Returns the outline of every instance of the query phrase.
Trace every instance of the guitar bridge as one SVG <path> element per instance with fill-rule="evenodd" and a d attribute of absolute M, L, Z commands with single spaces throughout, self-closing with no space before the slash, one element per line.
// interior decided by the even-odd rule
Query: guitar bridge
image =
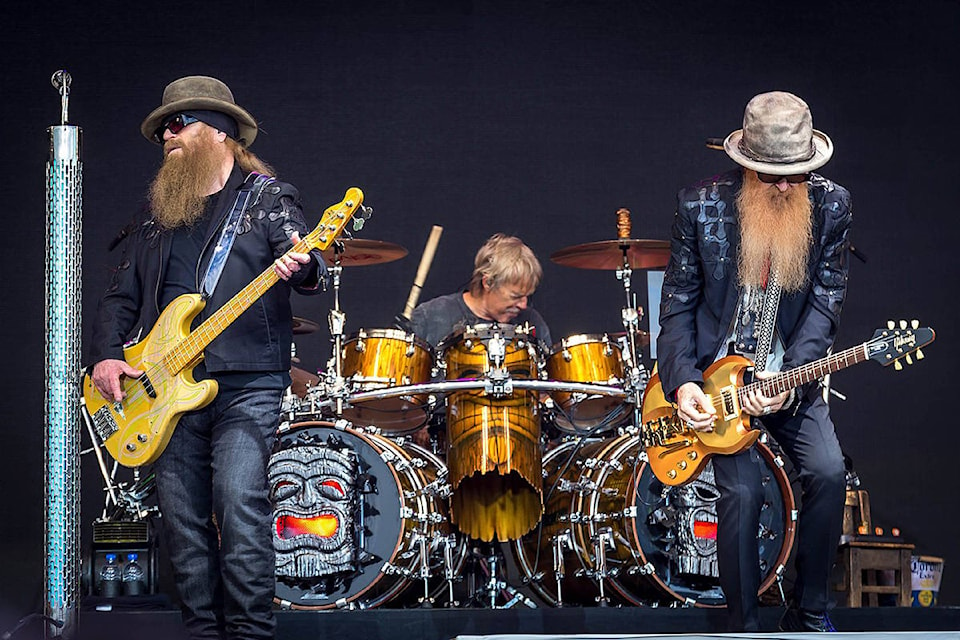
<path fill-rule="evenodd" d="M 114 417 L 107 406 L 103 406 L 92 415 L 93 426 L 101 441 L 104 442 L 119 430 L 117 423 Z"/>

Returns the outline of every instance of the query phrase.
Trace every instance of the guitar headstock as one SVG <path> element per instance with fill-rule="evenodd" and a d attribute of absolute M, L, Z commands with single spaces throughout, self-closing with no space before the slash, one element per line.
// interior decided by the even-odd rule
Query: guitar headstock
<path fill-rule="evenodd" d="M 914 363 L 911 354 L 915 353 L 917 360 L 923 359 L 924 355 L 920 349 L 935 340 L 935 333 L 933 329 L 928 327 L 920 327 L 917 319 L 910 322 L 902 320 L 897 323 L 891 320 L 887 324 L 887 329 L 878 329 L 871 340 L 866 343 L 869 358 L 886 367 L 893 363 L 898 371 L 903 368 L 902 361 L 906 361 L 907 365 Z"/>
<path fill-rule="evenodd" d="M 305 237 L 301 241 L 307 251 L 315 249 L 324 250 L 330 247 L 340 234 L 354 214 L 362 205 L 364 195 L 361 189 L 352 187 L 347 190 L 342 201 L 327 208 L 317 226 Z M 299 244 L 295 249 L 300 250 Z"/>

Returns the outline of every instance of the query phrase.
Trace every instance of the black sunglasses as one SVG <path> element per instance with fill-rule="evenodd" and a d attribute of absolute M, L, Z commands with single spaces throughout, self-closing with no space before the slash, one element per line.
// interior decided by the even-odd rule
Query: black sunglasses
<path fill-rule="evenodd" d="M 805 182 L 809 179 L 809 173 L 790 175 L 776 175 L 757 172 L 757 176 L 760 181 L 766 184 L 775 184 L 785 179 L 789 184 L 797 184 Z"/>
<path fill-rule="evenodd" d="M 164 122 L 154 133 L 153 136 L 155 142 L 162 143 L 165 130 L 169 129 L 171 133 L 175 135 L 180 133 L 186 126 L 200 121 L 199 119 L 183 113 L 179 113 Z"/>

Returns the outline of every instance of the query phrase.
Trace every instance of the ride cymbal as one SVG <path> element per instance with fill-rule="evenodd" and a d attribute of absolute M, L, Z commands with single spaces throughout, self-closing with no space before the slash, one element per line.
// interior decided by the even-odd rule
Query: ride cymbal
<path fill-rule="evenodd" d="M 397 244 L 384 241 L 356 238 L 340 240 L 344 249 L 343 253 L 335 254 L 334 246 L 322 252 L 325 261 L 329 264 L 333 264 L 338 255 L 342 267 L 364 266 L 387 263 L 405 257 L 408 253 L 407 249 Z"/>
<path fill-rule="evenodd" d="M 666 266 L 670 256 L 670 244 L 667 240 L 625 239 L 593 242 L 567 247 L 554 253 L 550 257 L 551 261 L 561 265 L 584 269 L 615 270 L 624 267 L 624 251 L 631 269 L 658 269 Z"/>

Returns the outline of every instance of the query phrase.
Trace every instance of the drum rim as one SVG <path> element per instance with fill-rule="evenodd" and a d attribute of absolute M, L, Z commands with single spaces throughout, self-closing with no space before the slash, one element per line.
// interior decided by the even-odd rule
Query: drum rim
<path fill-rule="evenodd" d="M 563 337 L 560 342 L 554 343 L 547 352 L 545 357 L 549 359 L 566 349 L 573 347 L 596 343 L 609 342 L 611 346 L 616 347 L 615 353 L 619 353 L 619 348 L 615 339 L 611 338 L 609 333 L 606 332 L 602 333 L 581 333 Z"/>
<path fill-rule="evenodd" d="M 449 333 L 437 343 L 437 353 L 444 353 L 450 348 L 458 344 L 462 341 L 462 337 L 469 330 L 477 331 L 482 330 L 490 330 L 494 327 L 513 330 L 515 336 L 519 333 L 523 335 L 528 343 L 536 347 L 537 345 L 537 340 L 531 332 L 524 330 L 522 325 L 492 321 L 486 321 L 466 325 Z"/>
<path fill-rule="evenodd" d="M 390 472 L 396 487 L 401 510 L 406 503 L 401 482 L 396 469 L 388 462 L 382 458 L 383 449 L 369 440 L 370 435 L 392 443 L 386 436 L 365 432 L 349 423 L 340 427 L 334 422 L 319 420 L 308 420 L 303 422 L 282 424 L 278 430 L 277 435 L 292 433 L 295 428 L 312 427 L 328 427 L 338 431 L 350 432 L 371 446 Z M 284 600 L 275 592 L 273 600 L 278 604 L 299 610 L 324 610 L 338 608 L 338 601 L 354 602 L 380 582 L 388 573 L 378 570 L 374 579 L 365 587 L 351 596 L 321 605 L 305 605 Z M 376 604 L 363 603 L 370 608 L 374 608 L 383 604 L 402 592 L 411 582 L 410 578 L 401 573 L 395 575 L 400 579 L 380 597 L 376 598 Z M 380 568 L 389 563 L 393 565 L 396 558 L 401 551 L 402 543 L 406 529 L 404 522 L 411 520 L 401 516 L 396 540 L 390 557 L 381 561 Z"/>
<path fill-rule="evenodd" d="M 364 335 L 364 339 L 388 339 L 406 342 L 409 335 L 413 337 L 413 344 L 422 348 L 428 352 L 432 359 L 435 355 L 435 351 L 434 347 L 421 337 L 414 333 L 395 328 L 366 328 L 362 327 L 355 332 L 344 338 L 343 347 L 350 343 L 358 341 L 361 336 L 361 331 Z"/>

